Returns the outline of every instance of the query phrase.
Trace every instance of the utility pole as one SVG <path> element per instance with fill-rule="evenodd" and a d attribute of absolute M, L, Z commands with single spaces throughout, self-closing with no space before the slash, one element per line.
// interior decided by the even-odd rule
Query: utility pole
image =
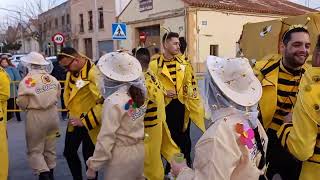
<path fill-rule="evenodd" d="M 94 11 L 93 11 L 95 15 L 94 14 L 95 18 L 93 18 L 93 21 L 95 21 L 94 32 L 93 36 L 94 41 L 93 41 L 95 48 L 95 52 L 93 52 L 94 54 L 93 59 L 94 57 L 94 61 L 98 61 L 99 57 L 99 52 L 98 37 L 98 27 L 99 29 L 98 15 L 97 0 L 94 0 Z"/>

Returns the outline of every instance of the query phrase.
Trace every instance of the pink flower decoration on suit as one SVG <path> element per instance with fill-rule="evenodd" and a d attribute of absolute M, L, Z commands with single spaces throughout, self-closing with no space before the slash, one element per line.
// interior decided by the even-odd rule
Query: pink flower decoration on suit
<path fill-rule="evenodd" d="M 240 141 L 242 144 L 247 146 L 249 148 L 247 149 L 252 149 L 254 145 L 253 143 L 254 133 L 253 129 L 248 126 L 250 125 L 246 125 L 239 123 L 237 123 L 235 129 L 236 127 L 236 131 L 239 135 L 240 133 Z"/>
<path fill-rule="evenodd" d="M 29 78 L 25 80 L 25 83 L 28 88 L 35 87 L 36 83 L 36 81 L 30 77 Z"/>

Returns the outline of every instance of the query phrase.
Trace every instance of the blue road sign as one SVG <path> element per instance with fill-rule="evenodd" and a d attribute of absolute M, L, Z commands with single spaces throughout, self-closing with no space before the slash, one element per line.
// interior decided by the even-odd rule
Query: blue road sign
<path fill-rule="evenodd" d="M 125 23 L 113 23 L 112 26 L 112 39 L 115 40 L 126 40 L 127 38 L 127 27 Z"/>

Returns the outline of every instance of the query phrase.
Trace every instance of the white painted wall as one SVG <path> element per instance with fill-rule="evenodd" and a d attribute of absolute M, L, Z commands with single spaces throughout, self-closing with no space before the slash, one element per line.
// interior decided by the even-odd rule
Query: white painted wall
<path fill-rule="evenodd" d="M 160 24 L 160 27 L 166 27 L 166 28 L 170 27 L 171 31 L 176 32 L 180 32 L 181 37 L 182 36 L 185 36 L 185 21 L 184 16 L 180 16 L 178 17 L 168 18 L 166 19 L 155 21 L 145 23 L 129 24 L 127 27 L 127 40 L 125 40 L 119 41 L 119 47 L 122 48 L 129 50 L 130 50 L 136 46 L 136 43 L 135 38 L 137 38 L 135 35 L 137 26 L 138 27 L 141 27 L 153 25 Z M 161 43 L 162 36 L 167 32 L 163 29 L 161 29 L 160 32 L 160 41 Z"/>
<path fill-rule="evenodd" d="M 153 9 L 151 10 L 140 12 L 139 9 L 139 0 L 131 0 L 131 1 L 126 9 L 120 14 L 119 19 L 123 22 L 129 22 L 134 21 L 147 19 L 147 18 L 159 16 L 164 14 L 167 12 L 172 10 L 184 8 L 184 4 L 183 1 L 179 0 L 153 0 Z"/>

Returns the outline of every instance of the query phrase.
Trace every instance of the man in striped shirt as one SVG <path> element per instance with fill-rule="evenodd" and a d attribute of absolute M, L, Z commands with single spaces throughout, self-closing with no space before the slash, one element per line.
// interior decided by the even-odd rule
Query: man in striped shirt
<path fill-rule="evenodd" d="M 165 89 L 166 119 L 172 138 L 179 147 L 187 160 L 188 165 L 192 164 L 190 156 L 191 150 L 190 127 L 190 121 L 191 119 L 203 132 L 205 128 L 204 123 L 204 111 L 197 84 L 191 64 L 186 60 L 184 55 L 181 54 L 180 49 L 179 34 L 174 32 L 164 33 L 162 41 L 164 52 L 157 59 L 153 59 L 150 63 L 150 69 L 159 80 Z M 168 173 L 169 169 L 167 167 L 166 172 Z"/>
<path fill-rule="evenodd" d="M 263 88 L 263 95 L 259 103 L 260 111 L 260 117 L 267 132 L 269 140 L 267 155 L 267 160 L 269 164 L 267 175 L 270 180 L 276 175 L 280 175 L 283 180 L 294 180 L 299 178 L 299 174 L 301 167 L 301 163 L 282 147 L 277 137 L 276 132 L 278 131 L 282 124 L 291 119 L 290 114 L 291 116 L 292 109 L 296 101 L 296 96 L 301 77 L 305 71 L 303 67 L 308 56 L 309 56 L 310 44 L 310 39 L 308 31 L 305 27 L 296 25 L 289 28 L 289 30 L 284 33 L 281 47 L 282 55 L 275 55 L 269 56 L 258 62 L 255 66 L 255 72 L 262 84 Z"/>
<path fill-rule="evenodd" d="M 298 159 L 302 161 L 302 168 L 300 173 L 299 180 L 312 180 L 319 179 L 320 175 L 320 117 L 319 119 L 320 111 L 320 105 L 319 107 L 320 99 L 319 93 L 320 83 L 320 35 L 318 41 L 318 42 L 313 54 L 312 61 L 312 67 L 308 67 L 304 75 L 301 80 L 299 88 L 299 93 L 297 97 L 297 101 L 293 111 L 292 119 L 292 123 L 286 123 L 282 125 L 277 134 L 280 140 L 282 145 L 293 155 Z"/>
<path fill-rule="evenodd" d="M 66 135 L 64 154 L 66 158 L 74 180 L 82 180 L 82 169 L 80 160 L 77 152 L 80 145 L 82 142 L 82 151 L 85 162 L 93 155 L 96 139 L 100 129 L 101 123 L 102 99 L 98 85 L 98 71 L 93 63 L 88 58 L 83 55 L 80 55 L 74 48 L 66 47 L 61 50 L 57 57 L 60 65 L 64 67 L 68 71 L 65 84 L 64 98 L 65 104 L 69 114 L 69 120 Z"/>

